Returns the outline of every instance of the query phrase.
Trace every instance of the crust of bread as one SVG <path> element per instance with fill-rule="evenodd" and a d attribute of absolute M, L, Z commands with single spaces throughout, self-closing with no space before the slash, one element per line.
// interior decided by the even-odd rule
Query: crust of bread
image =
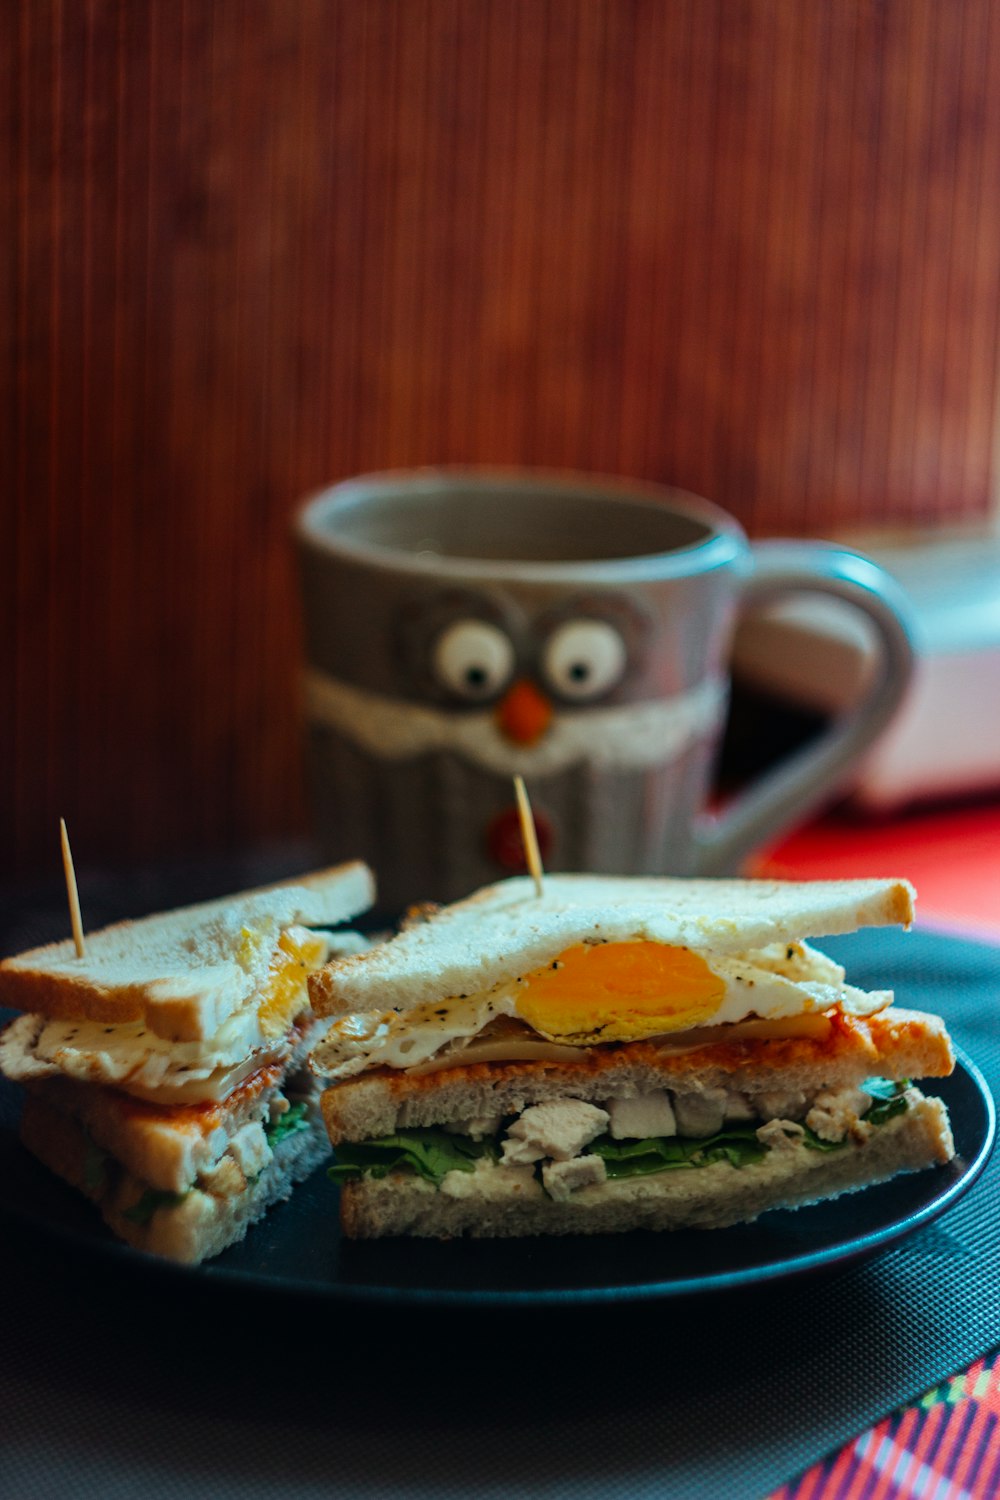
<path fill-rule="evenodd" d="M 309 1128 L 290 1135 L 276 1145 L 270 1164 L 239 1193 L 223 1198 L 192 1188 L 178 1205 L 158 1208 L 145 1225 L 132 1222 L 125 1211 L 140 1198 L 148 1185 L 130 1174 L 93 1174 L 88 1168 L 90 1146 L 85 1130 L 78 1122 L 33 1095 L 26 1096 L 19 1132 L 24 1145 L 50 1170 L 95 1203 L 114 1234 L 134 1248 L 184 1264 L 197 1264 L 242 1239 L 250 1225 L 262 1218 L 272 1205 L 289 1197 L 296 1182 L 304 1180 L 329 1154 L 329 1145 L 318 1110 L 309 1117 Z"/>
<path fill-rule="evenodd" d="M 715 1229 L 753 1220 L 769 1209 L 800 1207 L 951 1160 L 954 1146 L 945 1106 L 912 1090 L 908 1112 L 873 1129 L 864 1143 L 849 1141 L 840 1151 L 816 1152 L 800 1144 L 772 1150 L 763 1161 L 737 1168 L 723 1161 L 697 1170 L 669 1171 L 582 1188 L 562 1203 L 550 1200 L 536 1181 L 519 1172 L 514 1192 L 501 1180 L 509 1168 L 492 1166 L 457 1185 L 459 1197 L 403 1172 L 346 1184 L 341 1188 L 341 1224 L 346 1237 L 363 1238 L 403 1235 L 440 1238 L 467 1235 L 475 1238 L 608 1233 L 635 1230 Z"/>
<path fill-rule="evenodd" d="M 907 881 L 890 879 L 800 882 L 547 875 L 540 898 L 531 879 L 518 877 L 487 888 L 408 927 L 390 941 L 366 953 L 332 962 L 310 978 L 310 997 L 317 1014 L 409 1007 L 451 995 L 474 994 L 539 967 L 573 944 L 587 940 L 624 941 L 643 939 L 726 954 L 738 954 L 773 943 L 854 931 L 860 927 L 911 923 L 915 891 Z"/>
<path fill-rule="evenodd" d="M 0 1004 L 55 1019 L 100 1021 L 113 1024 L 146 1019 L 151 1012 L 157 1012 L 159 1035 L 203 1035 L 202 1011 L 224 1017 L 254 988 L 253 980 L 231 957 L 232 942 L 239 937 L 244 916 L 252 923 L 264 920 L 277 930 L 296 922 L 322 927 L 346 921 L 369 907 L 374 897 L 374 879 L 366 864 L 356 861 L 224 898 L 110 926 L 86 935 L 86 955 L 79 959 L 70 940 L 31 950 L 0 962 Z"/>
<path fill-rule="evenodd" d="M 481 1063 L 415 1075 L 385 1068 L 333 1085 L 322 1094 L 323 1115 L 333 1144 L 379 1138 L 401 1128 L 451 1123 L 472 1118 L 519 1113 L 531 1104 L 569 1096 L 595 1102 L 611 1097 L 629 1097 L 663 1086 L 684 1093 L 723 1086 L 750 1095 L 758 1092 L 796 1090 L 810 1095 L 820 1088 L 854 1085 L 873 1075 L 895 1079 L 948 1076 L 955 1061 L 943 1020 L 935 1016 L 893 1007 L 867 1018 L 834 1014 L 832 1036 L 822 1043 L 804 1038 L 722 1042 L 680 1053 L 664 1051 L 650 1041 L 582 1049 L 579 1062 L 534 1061 Z"/>

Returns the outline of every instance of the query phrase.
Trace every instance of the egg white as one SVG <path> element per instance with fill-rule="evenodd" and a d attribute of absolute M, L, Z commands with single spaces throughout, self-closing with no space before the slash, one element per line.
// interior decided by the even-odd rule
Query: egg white
<path fill-rule="evenodd" d="M 401 1011 L 355 1013 L 333 1022 L 312 1060 L 315 1071 L 332 1080 L 348 1078 L 373 1067 L 415 1068 L 444 1053 L 460 1062 L 460 1053 L 497 1017 L 521 1019 L 517 1004 L 528 978 L 508 980 L 479 995 L 450 997 Z M 754 950 L 743 957 L 723 956 L 695 950 L 725 988 L 715 1012 L 699 1016 L 698 1027 L 752 1019 L 775 1019 L 826 1012 L 834 1007 L 854 1016 L 871 1015 L 893 1003 L 891 991 L 865 992 L 844 983 L 844 969 L 803 942 Z M 538 1037 L 560 1046 L 585 1046 L 601 1042 L 599 1031 L 572 1035 L 534 1027 Z M 623 1041 L 638 1041 L 666 1033 L 638 1020 Z M 683 1035 L 683 1027 L 668 1032 L 672 1041 Z"/>

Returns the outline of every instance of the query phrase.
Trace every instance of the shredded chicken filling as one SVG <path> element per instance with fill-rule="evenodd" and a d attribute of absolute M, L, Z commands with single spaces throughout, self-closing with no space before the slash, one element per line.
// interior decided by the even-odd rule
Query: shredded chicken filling
<path fill-rule="evenodd" d="M 516 1115 L 456 1119 L 433 1126 L 398 1128 L 382 1138 L 338 1144 L 328 1174 L 333 1181 L 348 1183 L 370 1175 L 378 1179 L 397 1171 L 414 1175 L 452 1198 L 484 1196 L 494 1200 L 541 1193 L 558 1202 L 611 1183 L 678 1170 L 751 1169 L 794 1152 L 820 1159 L 822 1152 L 861 1149 L 873 1130 L 887 1126 L 922 1098 L 907 1082 L 868 1077 L 860 1087 L 819 1088 L 808 1098 L 798 1092 L 756 1094 L 725 1088 L 656 1089 L 594 1103 L 569 1096 L 526 1106 Z"/>

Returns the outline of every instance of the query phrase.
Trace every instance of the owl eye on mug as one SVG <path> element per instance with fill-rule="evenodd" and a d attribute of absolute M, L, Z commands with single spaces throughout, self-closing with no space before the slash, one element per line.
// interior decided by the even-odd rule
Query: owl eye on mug
<path fill-rule="evenodd" d="M 611 690 L 621 680 L 627 664 L 628 652 L 621 634 L 613 625 L 601 619 L 573 619 L 559 625 L 548 638 L 543 649 L 541 661 L 542 672 L 550 688 L 563 698 L 580 702 L 592 700 Z"/>
<path fill-rule="evenodd" d="M 497 626 L 483 620 L 461 619 L 448 626 L 435 640 L 431 654 L 432 667 L 439 683 L 452 693 L 470 702 L 487 702 L 496 696 L 507 684 L 513 672 L 515 657 L 514 647 L 506 633 Z"/>

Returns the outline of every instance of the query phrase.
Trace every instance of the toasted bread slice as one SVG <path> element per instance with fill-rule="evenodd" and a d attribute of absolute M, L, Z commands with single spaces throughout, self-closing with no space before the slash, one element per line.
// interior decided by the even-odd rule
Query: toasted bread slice
<path fill-rule="evenodd" d="M 105 1022 L 112 1025 L 141 1020 L 157 1035 L 174 1040 L 193 1040 L 213 1036 L 228 1017 L 253 995 L 267 975 L 279 932 L 294 923 L 323 928 L 344 922 L 370 906 L 374 896 L 374 877 L 362 862 L 352 862 L 267 887 L 109 927 L 86 935 L 86 955 L 78 958 L 71 940 L 32 950 L 0 962 L 0 1004 L 56 1019 Z"/>
<path fill-rule="evenodd" d="M 223 1100 L 186 1104 L 164 1104 L 142 1100 L 115 1089 L 79 1081 L 56 1073 L 23 1080 L 28 1095 L 80 1123 L 96 1149 L 109 1153 L 135 1177 L 162 1192 L 182 1192 L 202 1173 L 211 1169 L 246 1124 L 267 1121 L 272 1101 L 293 1077 L 297 1095 L 305 1091 L 318 1097 L 318 1088 L 301 1069 L 319 1023 L 311 1019 L 298 1023 L 277 1057 L 249 1071 Z"/>
<path fill-rule="evenodd" d="M 529 1167 L 512 1169 L 483 1160 L 472 1173 L 453 1172 L 440 1189 L 416 1176 L 399 1172 L 344 1184 L 341 1190 L 341 1220 L 344 1233 L 354 1239 L 399 1235 L 442 1238 L 463 1235 L 486 1237 L 612 1233 L 633 1230 L 715 1229 L 752 1220 L 770 1209 L 803 1206 L 950 1160 L 955 1150 L 944 1104 L 913 1089 L 907 1112 L 874 1129 L 863 1141 L 851 1139 L 839 1151 L 819 1152 L 793 1140 L 756 1163 L 736 1167 L 722 1161 L 690 1171 L 668 1171 L 587 1185 L 560 1202 L 548 1197 Z"/>
<path fill-rule="evenodd" d="M 546 877 L 541 897 L 530 879 L 518 877 L 487 888 L 412 925 L 386 944 L 361 955 L 333 961 L 309 979 L 312 1008 L 322 1015 L 390 1008 L 406 1009 L 444 997 L 482 993 L 494 985 L 540 968 L 568 947 L 579 942 L 648 940 L 734 956 L 775 943 L 852 931 L 860 927 L 912 922 L 914 890 L 905 880 L 781 882 L 761 880 L 686 880 L 555 874 Z"/>

